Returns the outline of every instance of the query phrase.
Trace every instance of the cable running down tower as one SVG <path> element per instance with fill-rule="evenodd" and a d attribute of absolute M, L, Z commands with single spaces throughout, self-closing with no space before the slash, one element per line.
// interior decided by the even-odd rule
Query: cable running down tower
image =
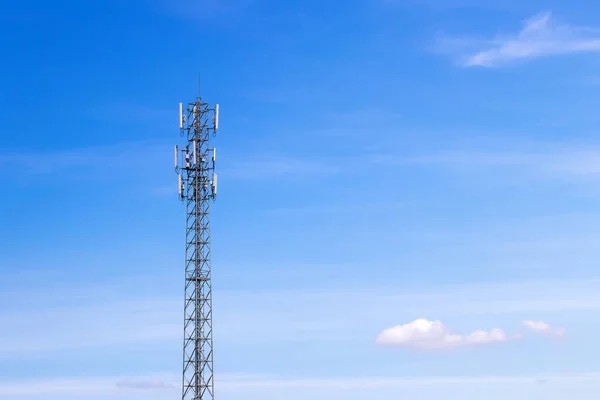
<path fill-rule="evenodd" d="M 219 108 L 218 104 L 212 108 L 198 96 L 194 102 L 188 103 L 186 110 L 181 102 L 179 106 L 179 125 L 182 136 L 186 137 L 185 147 L 174 146 L 175 170 L 178 176 L 178 194 L 181 201 L 186 203 L 186 241 L 183 364 L 182 400 L 214 400 L 213 359 L 211 259 L 210 242 L 210 204 L 217 196 L 217 174 L 215 173 L 216 149 L 210 147 L 210 136 L 217 134 L 219 119 Z"/>

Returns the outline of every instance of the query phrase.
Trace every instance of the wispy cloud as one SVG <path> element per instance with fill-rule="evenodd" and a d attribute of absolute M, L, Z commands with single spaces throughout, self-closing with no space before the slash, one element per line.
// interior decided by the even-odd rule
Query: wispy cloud
<path fill-rule="evenodd" d="M 144 123 L 150 123 L 154 124 L 161 123 L 177 122 L 178 114 L 176 106 L 171 108 L 173 109 L 157 107 L 129 101 L 122 100 L 106 104 L 102 104 L 91 107 L 86 112 L 95 119 L 104 120 L 108 120 L 117 122 Z"/>
<path fill-rule="evenodd" d="M 137 180 L 144 176 L 166 176 L 173 173 L 173 152 L 171 144 L 153 141 L 138 141 L 99 146 L 65 149 L 0 149 L 0 173 L 23 176 L 55 175 L 72 176 L 88 179 L 92 176 L 109 176 L 111 180 L 121 179 L 135 174 Z M 346 160 L 326 160 L 316 157 L 301 157 L 278 153 L 256 154 L 253 158 L 236 157 L 230 153 L 219 162 L 219 172 L 225 178 L 249 180 L 266 179 L 274 179 L 284 177 L 318 176 L 341 172 L 346 164 Z M 157 195 L 172 192 L 167 184 L 154 187 L 153 193 Z"/>
<path fill-rule="evenodd" d="M 90 377 L 42 379 L 24 381 L 22 380 L 9 382 L 9 381 L 0 382 L 0 398 L 39 398 L 36 396 L 51 396 L 51 398 L 79 398 L 83 397 L 88 398 L 95 396 L 110 396 L 110 398 L 131 398 L 138 392 L 143 396 L 147 396 L 154 391 L 170 391 L 177 388 L 176 381 L 178 375 L 171 373 L 157 375 L 161 378 L 150 378 L 139 376 L 124 377 L 124 378 L 111 376 L 101 377 Z"/>
<path fill-rule="evenodd" d="M 542 334 L 552 336 L 557 336 L 561 337 L 565 335 L 566 331 L 563 327 L 556 328 L 548 323 L 543 321 L 538 321 L 526 320 L 528 321 L 523 321 L 522 325 L 531 331 Z"/>
<path fill-rule="evenodd" d="M 294 207 L 286 207 L 264 210 L 262 213 L 266 215 L 278 217 L 285 216 L 293 216 L 303 218 L 308 214 L 313 215 L 321 215 L 344 214 L 360 212 L 366 212 L 373 213 L 394 211 L 406 207 L 409 203 L 399 202 L 372 202 L 368 203 L 346 203 L 331 205 L 310 205 Z"/>
<path fill-rule="evenodd" d="M 287 394 L 286 398 L 303 398 L 294 395 L 296 390 L 311 390 L 326 391 L 328 395 L 345 393 L 350 390 L 372 390 L 413 388 L 417 389 L 461 387 L 479 385 L 479 389 L 486 386 L 531 384 L 546 383 L 574 384 L 599 383 L 600 373 L 590 373 L 572 374 L 550 374 L 542 378 L 535 375 L 454 376 L 409 376 L 405 377 L 375 376 L 323 377 L 320 378 L 288 377 L 261 375 L 216 374 L 215 379 L 220 391 L 226 394 L 231 394 L 241 391 L 253 394 L 252 398 L 260 398 L 256 392 L 270 393 L 274 390 L 285 390 Z M 81 396 L 111 396 L 111 398 L 142 398 L 163 399 L 162 390 L 172 393 L 179 387 L 175 373 L 163 380 L 155 380 L 159 382 L 165 382 L 166 387 L 152 387 L 142 391 L 139 387 L 119 386 L 117 382 L 141 382 L 138 377 L 126 378 L 104 377 L 33 380 L 10 382 L 0 382 L 0 397 L 15 398 L 29 398 L 35 396 L 59 396 L 70 398 L 81 398 Z M 318 395 L 318 400 L 327 397 Z M 159 393 L 153 394 L 157 389 Z"/>
<path fill-rule="evenodd" d="M 150 379 L 127 379 L 119 380 L 115 385 L 120 388 L 131 389 L 149 390 L 154 389 L 158 389 L 173 388 L 178 387 L 173 383 L 164 381 L 164 380 L 156 378 Z"/>
<path fill-rule="evenodd" d="M 264 377 L 223 379 L 223 385 L 226 389 L 259 387 L 272 388 L 278 387 L 299 388 L 304 388 L 308 387 L 319 388 L 361 389 L 370 388 L 420 386 L 438 386 L 468 384 L 516 383 L 529 382 L 533 383 L 539 381 L 538 377 L 525 375 L 519 376 L 432 376 L 406 377 L 402 378 L 396 377 L 360 377 L 338 378 L 289 379 L 284 379 L 273 377 Z M 586 374 L 574 374 L 570 375 L 560 374 L 549 376 L 544 380 L 551 381 L 579 381 L 600 378 L 600 374 L 592 373 Z"/>
<path fill-rule="evenodd" d="M 265 155 L 261 156 L 257 155 L 253 160 L 241 161 L 237 161 L 225 167 L 223 171 L 223 176 L 240 179 L 249 179 L 276 178 L 286 176 L 312 175 L 317 177 L 321 174 L 328 174 L 340 172 L 342 170 L 340 166 L 333 163 L 328 163 L 321 160 L 314 160 L 297 157 L 278 155 Z"/>
<path fill-rule="evenodd" d="M 48 174 L 61 173 L 78 169 L 98 169 L 107 170 L 131 168 L 146 169 L 148 164 L 154 163 L 161 158 L 165 160 L 165 166 L 170 166 L 172 154 L 171 146 L 149 141 L 141 141 L 99 146 L 93 146 L 80 148 L 43 150 L 35 149 L 20 149 L 0 150 L 0 168 L 5 172 L 25 172 L 31 174 Z M 140 162 L 140 157 L 144 157 L 144 162 Z"/>
<path fill-rule="evenodd" d="M 509 65 L 515 62 L 545 57 L 573 54 L 590 53 L 600 52 L 600 30 L 592 28 L 572 25 L 556 21 L 551 12 L 545 12 L 534 16 L 524 21 L 522 29 L 517 34 L 499 34 L 491 39 L 472 39 L 444 38 L 438 42 L 439 49 L 443 51 L 453 53 L 458 56 L 460 64 L 465 67 L 499 67 Z"/>
<path fill-rule="evenodd" d="M 154 3 L 159 12 L 172 17 L 189 21 L 196 21 L 200 20 L 206 23 L 223 24 L 231 23 L 232 19 L 238 20 L 244 17 L 248 8 L 254 4 L 254 0 L 230 0 L 226 1 L 218 0 L 206 0 L 201 3 L 191 0 L 185 0 L 174 2 L 166 0 L 156 0 Z"/>
<path fill-rule="evenodd" d="M 507 170 L 512 169 L 519 172 L 520 176 L 527 172 L 532 176 L 555 178 L 591 178 L 600 177 L 600 148 L 595 147 L 583 148 L 562 148 L 558 146 L 541 146 L 542 148 L 536 151 L 522 151 L 454 150 L 442 151 L 428 155 L 398 156 L 382 154 L 371 156 L 371 162 L 376 164 L 402 166 L 420 165 L 425 166 L 445 166 L 457 169 L 479 171 L 483 168 L 501 168 Z"/>
<path fill-rule="evenodd" d="M 111 302 L 107 301 L 85 305 L 55 307 L 42 305 L 28 310 L 17 311 L 0 315 L 0 324 L 4 327 L 0 334 L 0 358 L 12 357 L 39 356 L 55 351 L 73 350 L 87 348 L 103 348 L 124 344 L 154 343 L 175 340 L 180 336 L 179 309 L 179 302 L 155 299 L 132 301 L 123 300 Z M 44 335 L 38 335 L 33 327 L 38 324 L 44 326 Z M 33 311 L 39 316 L 34 321 L 27 317 L 27 313 Z M 79 321 L 75 325 L 72 321 Z"/>

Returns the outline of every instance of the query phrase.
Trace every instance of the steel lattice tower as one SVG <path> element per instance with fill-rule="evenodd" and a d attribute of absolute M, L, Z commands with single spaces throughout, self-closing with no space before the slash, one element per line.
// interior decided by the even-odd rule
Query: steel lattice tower
<path fill-rule="evenodd" d="M 211 259 L 210 240 L 210 204 L 217 196 L 217 177 L 215 171 L 216 149 L 210 147 L 210 136 L 216 134 L 218 127 L 218 104 L 212 108 L 198 96 L 195 101 L 188 104 L 186 110 L 180 102 L 180 123 L 181 135 L 187 138 L 184 148 L 175 147 L 175 168 L 178 175 L 179 198 L 186 203 L 186 241 L 183 367 L 182 400 L 214 400 L 213 361 Z"/>

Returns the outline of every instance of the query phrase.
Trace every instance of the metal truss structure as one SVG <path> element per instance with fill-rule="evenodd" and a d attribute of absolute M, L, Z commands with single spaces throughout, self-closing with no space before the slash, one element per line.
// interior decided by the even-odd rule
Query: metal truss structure
<path fill-rule="evenodd" d="M 194 102 L 188 103 L 186 108 L 180 103 L 180 118 L 179 123 L 182 136 L 186 137 L 186 142 L 183 148 L 175 147 L 175 169 L 178 175 L 178 193 L 180 198 L 186 205 L 186 237 L 185 282 L 183 364 L 182 400 L 214 400 L 213 352 L 212 301 L 210 226 L 210 204 L 217 196 L 217 176 L 215 172 L 216 149 L 210 147 L 210 136 L 217 133 L 219 113 L 218 103 L 212 108 L 198 96 Z"/>

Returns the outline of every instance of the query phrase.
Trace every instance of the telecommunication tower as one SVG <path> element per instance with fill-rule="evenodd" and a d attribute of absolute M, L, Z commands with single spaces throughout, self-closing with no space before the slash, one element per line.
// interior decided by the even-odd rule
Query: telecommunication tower
<path fill-rule="evenodd" d="M 182 137 L 187 138 L 184 147 L 174 146 L 175 170 L 178 176 L 178 193 L 180 200 L 186 204 L 186 238 L 183 366 L 182 400 L 214 400 L 212 313 L 211 255 L 210 244 L 210 204 L 217 196 L 217 174 L 215 173 L 216 149 L 210 147 L 210 137 L 217 133 L 219 121 L 219 108 L 218 103 L 212 108 L 198 96 L 195 101 L 188 103 L 186 107 L 180 102 L 179 107 L 179 125 Z"/>

